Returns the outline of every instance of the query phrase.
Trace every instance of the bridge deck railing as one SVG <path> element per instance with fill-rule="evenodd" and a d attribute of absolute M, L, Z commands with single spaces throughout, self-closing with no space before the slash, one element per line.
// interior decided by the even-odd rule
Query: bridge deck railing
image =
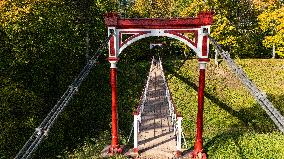
<path fill-rule="evenodd" d="M 139 104 L 135 112 L 133 113 L 134 117 L 134 121 L 133 126 L 134 130 L 134 152 L 137 153 L 138 153 L 138 133 L 140 132 L 139 127 L 139 126 L 141 123 L 141 114 L 142 114 L 144 110 L 144 106 L 146 102 L 147 98 L 147 93 L 149 89 L 149 85 L 151 78 L 150 73 L 151 75 L 152 69 L 153 71 L 154 57 L 151 62 L 151 65 L 149 73 L 147 77 L 147 81 L 145 86 L 144 87 L 142 95 L 141 95 Z"/>
<path fill-rule="evenodd" d="M 177 111 L 176 106 L 172 98 L 172 96 L 170 90 L 168 86 L 168 83 L 164 73 L 163 67 L 161 59 L 159 59 L 159 67 L 161 68 L 162 72 L 161 76 L 162 76 L 163 81 L 165 89 L 166 94 L 165 95 L 168 104 L 168 108 L 171 118 L 172 124 L 174 129 L 174 133 L 176 136 L 176 142 L 177 140 L 176 146 L 176 150 L 177 152 L 181 152 L 182 138 L 182 120 L 183 118 L 181 114 Z"/>

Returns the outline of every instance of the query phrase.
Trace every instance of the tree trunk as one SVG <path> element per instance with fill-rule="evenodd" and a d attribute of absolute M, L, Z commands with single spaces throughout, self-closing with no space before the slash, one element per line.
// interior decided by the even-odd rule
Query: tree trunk
<path fill-rule="evenodd" d="M 273 47 L 272 58 L 275 59 L 275 44 L 273 44 Z"/>
<path fill-rule="evenodd" d="M 218 51 L 219 50 L 215 49 L 215 63 L 218 67 Z"/>

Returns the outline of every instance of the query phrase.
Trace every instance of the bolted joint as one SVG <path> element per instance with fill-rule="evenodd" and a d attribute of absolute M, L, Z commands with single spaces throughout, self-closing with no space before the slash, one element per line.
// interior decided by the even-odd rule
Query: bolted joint
<path fill-rule="evenodd" d="M 43 134 L 44 136 L 48 136 L 48 134 L 49 130 L 47 129 L 45 130 L 41 128 L 36 128 L 35 130 L 37 134 L 35 135 L 39 136 Z"/>
<path fill-rule="evenodd" d="M 48 136 L 49 129 L 45 130 L 44 129 L 43 134 L 44 136 Z"/>
<path fill-rule="evenodd" d="M 37 136 L 41 135 L 42 133 L 42 128 L 36 128 L 35 130 L 37 134 Z"/>
<path fill-rule="evenodd" d="M 78 92 L 79 88 L 78 90 L 78 86 L 72 88 L 75 90 L 73 91 Z"/>
<path fill-rule="evenodd" d="M 114 34 L 114 29 L 109 29 L 110 34 Z"/>
<path fill-rule="evenodd" d="M 203 34 L 208 35 L 209 33 L 209 29 L 207 28 L 203 28 L 203 31 L 202 29 Z"/>
<path fill-rule="evenodd" d="M 74 86 L 73 84 L 68 87 L 72 90 L 71 91 L 75 90 L 73 91 L 78 92 L 78 86 Z"/>
<path fill-rule="evenodd" d="M 208 36 L 210 33 L 210 27 L 208 26 L 202 26 L 201 29 L 201 34 L 204 36 Z"/>
<path fill-rule="evenodd" d="M 88 60 L 88 63 L 91 65 L 95 65 L 93 64 L 97 63 L 97 60 L 93 59 L 89 59 L 91 60 Z"/>

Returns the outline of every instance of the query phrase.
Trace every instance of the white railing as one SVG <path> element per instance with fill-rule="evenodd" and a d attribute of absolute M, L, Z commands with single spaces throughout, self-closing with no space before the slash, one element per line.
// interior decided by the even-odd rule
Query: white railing
<path fill-rule="evenodd" d="M 151 66 L 149 74 L 147 78 L 147 82 L 144 88 L 143 93 L 141 96 L 139 106 L 138 104 L 137 110 L 133 113 L 134 117 L 134 121 L 133 125 L 134 129 L 134 147 L 133 151 L 138 154 L 138 140 L 139 126 L 141 123 L 141 114 L 142 114 L 144 110 L 144 106 L 147 99 L 147 94 L 149 87 L 149 83 L 151 79 L 150 75 L 153 70 L 154 63 L 158 64 L 158 65 L 162 71 L 161 70 L 161 75 L 163 82 L 165 93 L 165 97 L 168 103 L 168 110 L 170 114 L 171 118 L 171 122 L 173 126 L 174 130 L 174 135 L 175 133 L 177 143 L 176 144 L 176 150 L 177 152 L 181 152 L 182 138 L 184 138 L 182 130 L 182 116 L 178 113 L 177 112 L 175 105 L 173 102 L 169 89 L 166 78 L 165 77 L 161 60 L 160 58 L 158 62 L 153 58 L 151 64 Z"/>
<path fill-rule="evenodd" d="M 153 69 L 154 59 L 154 57 L 151 62 L 151 65 L 149 73 L 147 77 L 147 81 L 140 99 L 140 102 L 138 106 L 136 111 L 133 113 L 134 117 L 134 121 L 133 125 L 134 129 L 134 153 L 138 153 L 138 133 L 140 132 L 139 127 L 139 126 L 141 122 L 141 114 L 142 114 L 144 110 L 144 106 L 146 102 L 148 89 L 149 89 L 149 83 L 151 79 L 151 77 L 150 75 Z"/>
<path fill-rule="evenodd" d="M 177 112 L 176 107 L 172 99 L 171 92 L 170 92 L 166 78 L 164 74 L 164 72 L 161 59 L 159 57 L 159 64 L 161 71 L 162 69 L 161 74 L 165 88 L 165 96 L 167 100 L 168 104 L 168 109 L 171 117 L 171 121 L 173 125 L 174 131 L 175 136 L 176 134 L 176 142 L 177 140 L 176 146 L 176 150 L 177 152 L 181 152 L 182 138 L 182 116 Z"/>

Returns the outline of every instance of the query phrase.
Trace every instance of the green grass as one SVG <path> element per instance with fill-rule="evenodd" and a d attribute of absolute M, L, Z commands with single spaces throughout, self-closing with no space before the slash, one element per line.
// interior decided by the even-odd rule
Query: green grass
<path fill-rule="evenodd" d="M 207 66 L 205 95 L 204 114 L 204 147 L 208 154 L 209 158 L 269 158 L 284 158 L 284 146 L 281 146 L 284 141 L 284 135 L 278 131 L 276 127 L 259 105 L 241 83 L 229 69 L 224 61 L 217 68 L 212 62 Z M 197 60 L 188 60 L 178 71 L 177 67 L 181 61 L 173 61 L 167 62 L 165 68 L 170 88 L 173 93 L 173 97 L 178 109 L 183 114 L 183 126 L 189 145 L 193 147 L 195 135 L 195 126 L 197 106 L 198 70 L 198 64 Z M 236 60 L 237 62 L 245 71 L 248 75 L 256 84 L 262 90 L 267 94 L 269 98 L 274 104 L 283 114 L 284 110 L 284 94 L 282 90 L 284 89 L 284 60 L 256 59 Z"/>
<path fill-rule="evenodd" d="M 280 159 L 284 158 L 284 146 L 281 145 L 284 143 L 284 138 L 283 134 L 279 132 L 273 123 L 240 82 L 223 62 L 217 68 L 212 62 L 207 66 L 206 79 L 204 120 L 204 149 L 208 154 L 208 159 L 242 159 L 246 158 L 251 159 Z M 175 102 L 179 110 L 183 116 L 183 126 L 189 147 L 189 149 L 193 149 L 195 134 L 195 126 L 197 106 L 198 72 L 198 64 L 197 60 L 188 60 L 179 71 L 177 67 L 182 61 L 169 61 L 165 62 L 165 69 L 171 91 Z M 235 61 L 247 72 L 249 77 L 265 92 L 277 108 L 283 113 L 284 108 L 284 93 L 281 92 L 284 88 L 284 60 L 274 60 L 246 59 Z M 121 70 L 118 75 L 119 83 L 119 104 L 120 110 L 119 114 L 121 134 L 121 143 L 126 144 L 126 136 L 133 120 L 131 114 L 131 107 L 134 108 L 138 101 L 142 82 L 148 69 L 144 62 L 136 65 L 131 65 L 121 63 L 119 67 Z M 82 146 L 77 148 L 72 152 L 66 152 L 64 158 L 77 158 L 81 159 L 90 158 L 97 158 L 104 146 L 110 144 L 110 128 L 97 136 L 87 140 Z M 120 155 L 113 158 L 125 158 Z M 143 75 L 139 73 L 142 69 Z M 134 88 L 130 87 L 133 84 Z"/>

